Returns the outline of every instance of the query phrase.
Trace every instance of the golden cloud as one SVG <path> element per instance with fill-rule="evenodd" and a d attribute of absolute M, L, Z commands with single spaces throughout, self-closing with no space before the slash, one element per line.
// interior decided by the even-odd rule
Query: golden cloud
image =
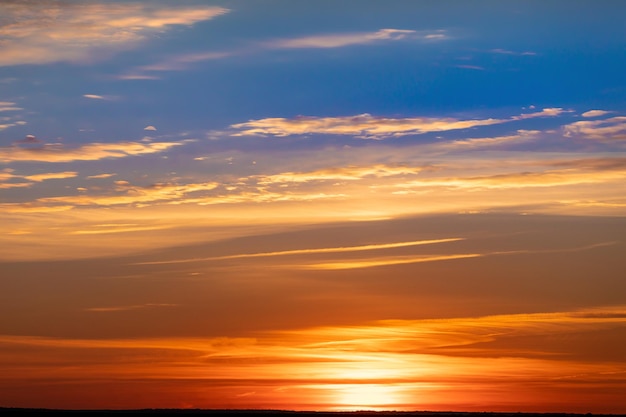
<path fill-rule="evenodd" d="M 161 152 L 183 144 L 183 142 L 157 142 L 149 143 L 127 142 L 121 142 L 117 143 L 93 143 L 80 146 L 76 148 L 68 148 L 61 144 L 47 144 L 43 146 L 29 148 L 16 146 L 0 148 L 0 161 L 5 162 L 27 161 L 40 162 L 56 162 L 89 161 L 98 160 L 108 158 L 120 158 Z"/>
<path fill-rule="evenodd" d="M 52 179 L 58 179 L 75 178 L 78 174 L 77 172 L 69 171 L 65 171 L 67 172 L 48 173 L 29 175 L 22 178 L 24 178 L 31 181 L 38 182 L 44 181 Z"/>
<path fill-rule="evenodd" d="M 256 135 L 285 136 L 294 135 L 317 134 L 349 135 L 365 139 L 381 139 L 392 137 L 462 129 L 498 124 L 539 117 L 555 117 L 570 111 L 559 108 L 547 108 L 539 112 L 524 114 L 505 119 L 492 118 L 463 120 L 452 118 L 416 117 L 410 118 L 391 118 L 366 114 L 341 117 L 322 117 L 300 116 L 292 119 L 282 118 L 266 118 L 230 125 L 237 130 L 232 136 Z"/>
<path fill-rule="evenodd" d="M 153 34 L 163 31 L 173 25 L 190 25 L 227 13 L 227 9 L 210 6 L 184 7 L 166 7 L 154 4 L 90 2 L 84 2 L 28 1 L 26 2 L 3 2 L 0 6 L 0 13 L 3 17 L 4 24 L 0 26 L 0 36 L 3 40 L 0 49 L 0 66 L 57 62 L 76 62 L 96 58 L 96 51 L 130 49 Z"/>

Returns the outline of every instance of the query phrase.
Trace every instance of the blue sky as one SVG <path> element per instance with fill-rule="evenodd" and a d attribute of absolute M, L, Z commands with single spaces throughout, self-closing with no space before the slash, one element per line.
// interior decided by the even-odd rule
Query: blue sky
<path fill-rule="evenodd" d="M 0 364 L 8 370 L 0 379 L 0 405 L 72 408 L 209 407 L 324 409 L 437 409 L 444 410 L 622 412 L 626 359 L 620 349 L 625 336 L 624 264 L 626 189 L 626 39 L 625 3 L 617 1 L 356 1 L 70 1 L 0 1 L 0 298 Z M 126 389 L 113 396 L 102 395 L 118 383 Z M 463 391 L 468 383 L 477 388 L 472 399 Z M 149 370 L 141 359 L 147 355 L 155 362 Z M 506 382 L 505 395 L 493 387 Z M 285 372 L 301 375 L 284 381 Z M 132 356 L 120 360 L 120 349 Z M 42 394 L 32 399 L 35 385 Z"/>

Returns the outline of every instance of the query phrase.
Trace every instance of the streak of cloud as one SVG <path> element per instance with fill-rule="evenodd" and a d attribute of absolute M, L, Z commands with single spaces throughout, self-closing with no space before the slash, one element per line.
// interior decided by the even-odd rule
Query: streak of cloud
<path fill-rule="evenodd" d="M 40 182 L 52 179 L 64 179 L 77 177 L 78 173 L 73 171 L 64 171 L 66 172 L 49 173 L 37 174 L 25 176 L 22 178 L 32 181 L 36 182 Z"/>
<path fill-rule="evenodd" d="M 255 135 L 276 136 L 280 137 L 294 135 L 317 134 L 349 135 L 364 139 L 382 139 L 401 136 L 462 129 L 499 124 L 532 118 L 543 117 L 555 117 L 570 111 L 559 108 L 547 108 L 539 112 L 524 114 L 506 119 L 495 118 L 462 120 L 454 118 L 415 117 L 409 118 L 392 118 L 367 114 L 341 117 L 320 117 L 300 116 L 292 119 L 282 118 L 271 118 L 259 119 L 231 125 L 236 131 L 231 135 L 236 136 Z"/>
<path fill-rule="evenodd" d="M 403 242 L 397 242 L 382 244 L 374 244 L 358 246 L 321 248 L 299 249 L 269 252 L 251 253 L 228 255 L 215 257 L 211 257 L 187 259 L 179 259 L 171 261 L 163 261 L 145 262 L 140 264 L 160 264 L 183 263 L 205 261 L 234 259 L 249 258 L 283 256 L 309 254 L 355 252 L 397 248 L 424 245 L 453 242 L 463 240 L 463 238 L 446 238 L 444 239 L 439 239 Z"/>
<path fill-rule="evenodd" d="M 375 32 L 365 32 L 338 34 L 315 35 L 289 39 L 280 39 L 266 42 L 265 46 L 271 48 L 286 48 L 290 49 L 313 48 L 337 48 L 355 45 L 360 45 L 388 41 L 414 40 L 429 41 L 442 40 L 447 38 L 445 31 L 427 32 L 419 32 L 414 30 L 392 29 L 382 29 Z"/>
<path fill-rule="evenodd" d="M 134 142 L 121 142 L 117 143 L 92 143 L 73 148 L 66 147 L 61 144 L 47 144 L 43 146 L 34 148 L 12 147 L 0 147 L 0 161 L 5 162 L 25 161 L 46 162 L 93 161 L 108 158 L 123 158 L 132 156 L 156 153 L 168 150 L 173 147 L 182 145 L 182 142 L 154 142 L 150 144 Z"/>

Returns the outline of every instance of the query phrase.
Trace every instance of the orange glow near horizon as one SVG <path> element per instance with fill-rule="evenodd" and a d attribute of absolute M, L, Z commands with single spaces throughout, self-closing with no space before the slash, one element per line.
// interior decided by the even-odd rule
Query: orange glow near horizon
<path fill-rule="evenodd" d="M 513 411 L 581 411 L 587 404 L 568 405 L 566 399 L 586 385 L 586 395 L 607 400 L 604 411 L 621 412 L 618 392 L 626 387 L 626 368 L 621 364 L 569 359 L 549 350 L 549 343 L 542 346 L 541 338 L 546 334 L 563 337 L 623 327 L 626 323 L 626 306 L 609 309 L 543 314 L 502 316 L 448 320 L 388 321 L 365 326 L 315 328 L 258 335 L 254 338 L 107 340 L 71 340 L 12 336 L 0 338 L 4 373 L 0 380 L 0 388 L 10 391 L 21 384 L 45 385 L 49 394 L 38 396 L 36 407 L 86 408 L 82 398 L 97 387 L 111 393 L 111 408 L 180 407 L 184 399 L 190 407 L 209 408 L 261 408 L 339 410 L 371 409 L 380 410 L 451 409 Z M 529 351 L 506 346 L 510 338 L 535 340 L 535 348 Z M 15 397 L 12 406 L 23 406 L 27 399 Z M 25 350 L 39 354 L 28 356 L 21 353 Z M 121 386 L 127 393 L 118 392 Z"/>

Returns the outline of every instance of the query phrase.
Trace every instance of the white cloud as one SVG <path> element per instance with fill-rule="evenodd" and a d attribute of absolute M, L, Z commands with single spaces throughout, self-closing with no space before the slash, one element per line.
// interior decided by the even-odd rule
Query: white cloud
<path fill-rule="evenodd" d="M 489 51 L 489 52 L 497 54 L 511 55 L 522 56 L 531 56 L 538 55 L 534 52 L 530 51 L 519 52 L 503 49 L 497 48 Z"/>
<path fill-rule="evenodd" d="M 427 33 L 413 30 L 393 29 L 382 29 L 375 32 L 364 32 L 337 34 L 307 36 L 298 38 L 274 40 L 266 43 L 265 46 L 273 48 L 336 48 L 354 45 L 375 43 L 385 41 L 414 40 L 424 40 L 429 41 L 446 39 L 447 37 L 444 31 L 439 31 Z"/>
<path fill-rule="evenodd" d="M 605 115 L 610 113 L 609 111 L 599 110 L 592 110 L 582 113 L 582 116 L 588 118 L 597 117 Z"/>
<path fill-rule="evenodd" d="M 104 96 L 92 94 L 84 94 L 83 96 L 84 98 L 100 100 L 104 100 L 106 99 Z"/>
<path fill-rule="evenodd" d="M 621 116 L 602 120 L 586 121 L 578 121 L 565 126 L 564 127 L 565 136 L 571 137 L 574 136 L 579 136 L 591 139 L 617 139 L 621 140 L 626 139 L 626 116 Z"/>
<path fill-rule="evenodd" d="M 541 111 L 532 113 L 522 114 L 518 116 L 515 116 L 511 119 L 517 120 L 521 120 L 534 118 L 541 117 L 555 117 L 560 115 L 564 113 L 571 113 L 573 110 L 565 110 L 561 108 L 545 108 Z M 535 107 L 530 107 L 533 108 Z"/>
<path fill-rule="evenodd" d="M 155 131 L 158 129 L 155 126 L 149 125 L 143 128 L 145 129 L 142 130 L 149 131 Z"/>

